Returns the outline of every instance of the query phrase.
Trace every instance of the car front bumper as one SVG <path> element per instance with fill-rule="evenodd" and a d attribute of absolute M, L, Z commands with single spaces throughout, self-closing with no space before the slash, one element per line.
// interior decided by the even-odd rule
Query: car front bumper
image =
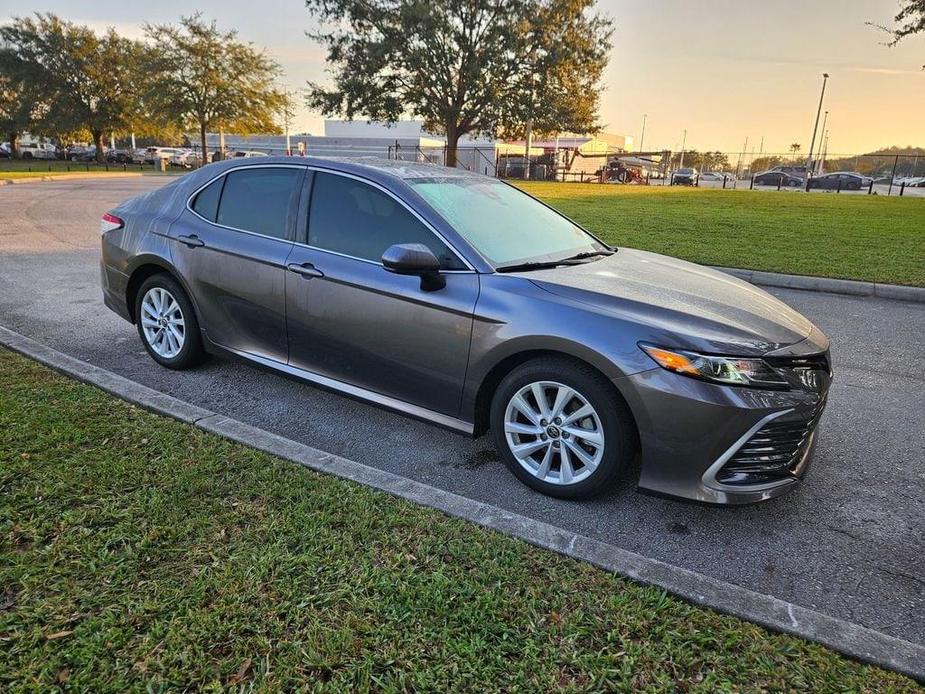
<path fill-rule="evenodd" d="M 642 454 L 639 486 L 642 491 L 716 504 L 748 504 L 773 498 L 793 490 L 804 477 L 810 464 L 830 382 L 830 372 L 818 372 L 810 387 L 785 390 L 769 390 L 718 385 L 679 375 L 657 367 L 629 377 L 624 381 L 622 390 L 636 418 Z"/>

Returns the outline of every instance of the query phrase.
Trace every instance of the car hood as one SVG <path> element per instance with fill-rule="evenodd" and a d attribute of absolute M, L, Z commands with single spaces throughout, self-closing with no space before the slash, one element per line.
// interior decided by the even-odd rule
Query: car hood
<path fill-rule="evenodd" d="M 770 294 L 744 281 L 722 272 L 692 263 L 653 253 L 622 248 L 613 255 L 591 262 L 524 273 L 535 285 L 558 296 L 594 306 L 607 312 L 653 329 L 653 338 L 662 339 L 666 331 L 674 346 L 744 356 L 769 352 L 806 339 L 815 328 L 810 321 Z"/>

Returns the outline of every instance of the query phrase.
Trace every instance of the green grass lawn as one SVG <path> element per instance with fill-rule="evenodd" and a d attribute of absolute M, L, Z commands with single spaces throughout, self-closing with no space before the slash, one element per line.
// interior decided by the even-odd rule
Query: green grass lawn
<path fill-rule="evenodd" d="M 550 183 L 517 183 L 526 190 L 547 202 L 611 243 L 654 251 L 700 263 L 787 273 L 925 286 L 925 198 L 758 191 L 733 191 L 632 186 Z"/>
<path fill-rule="evenodd" d="M 49 691 L 64 685 L 76 691 L 172 691 L 246 687 L 261 691 L 309 687 L 315 690 L 522 691 L 913 691 L 917 686 L 905 677 L 850 661 L 822 647 L 696 607 L 586 565 L 352 483 L 325 476 L 139 409 L 0 349 L 0 692 Z"/>

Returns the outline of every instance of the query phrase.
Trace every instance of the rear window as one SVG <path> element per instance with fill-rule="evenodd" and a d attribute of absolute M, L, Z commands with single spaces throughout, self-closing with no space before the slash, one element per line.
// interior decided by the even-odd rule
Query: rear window
<path fill-rule="evenodd" d="M 282 239 L 287 238 L 289 213 L 297 199 L 299 181 L 303 172 L 296 168 L 257 168 L 235 171 L 226 175 L 215 221 L 221 225 Z"/>

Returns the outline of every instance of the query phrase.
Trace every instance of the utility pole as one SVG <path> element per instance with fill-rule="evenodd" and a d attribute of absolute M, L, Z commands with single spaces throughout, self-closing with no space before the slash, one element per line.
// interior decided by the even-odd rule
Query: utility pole
<path fill-rule="evenodd" d="M 743 147 L 738 159 L 736 170 L 736 179 L 738 180 L 740 175 L 741 169 L 742 160 L 748 147 L 748 142 L 749 138 L 746 137 Z"/>
<path fill-rule="evenodd" d="M 806 164 L 807 175 L 809 174 L 811 169 L 814 146 L 819 124 L 819 120 L 821 113 L 827 81 L 829 77 L 829 73 L 823 73 L 823 80 L 814 128 Z"/>
<path fill-rule="evenodd" d="M 686 143 L 686 136 L 687 130 L 686 132 L 686 128 L 683 132 L 682 139 L 680 157 L 679 165 L 678 169 L 683 168 Z"/>
<path fill-rule="evenodd" d="M 525 161 L 524 178 L 528 180 L 530 177 L 530 151 L 532 147 L 532 126 L 533 120 L 532 115 L 527 118 L 525 126 Z"/>
<path fill-rule="evenodd" d="M 822 147 L 822 151 L 820 161 L 819 174 L 824 173 L 824 168 L 828 150 L 829 132 L 828 130 L 824 130 L 824 138 Z"/>
<path fill-rule="evenodd" d="M 644 151 L 643 147 L 644 143 L 645 131 L 646 126 L 647 114 L 643 115 L 642 127 L 639 144 L 638 151 Z"/>

